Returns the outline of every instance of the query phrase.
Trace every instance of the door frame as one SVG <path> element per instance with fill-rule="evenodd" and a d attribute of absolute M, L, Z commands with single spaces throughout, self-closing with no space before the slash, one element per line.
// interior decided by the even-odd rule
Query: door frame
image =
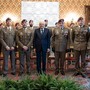
<path fill-rule="evenodd" d="M 90 23 L 90 20 L 88 20 L 87 15 L 87 13 L 88 15 L 87 10 L 90 9 L 90 5 L 85 5 L 85 24 L 87 25 L 89 21 Z"/>

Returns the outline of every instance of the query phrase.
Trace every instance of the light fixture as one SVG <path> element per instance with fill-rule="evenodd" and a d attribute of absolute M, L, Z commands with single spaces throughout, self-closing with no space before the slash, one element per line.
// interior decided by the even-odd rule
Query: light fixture
<path fill-rule="evenodd" d="M 18 21 L 18 17 L 15 15 L 7 13 L 8 14 L 4 14 L 1 19 L 1 21 L 4 21 L 8 18 L 12 18 L 10 19 L 14 22 Z"/>
<path fill-rule="evenodd" d="M 73 12 L 71 12 L 67 14 L 65 18 L 65 21 L 68 22 L 76 22 L 78 18 L 78 14 Z"/>

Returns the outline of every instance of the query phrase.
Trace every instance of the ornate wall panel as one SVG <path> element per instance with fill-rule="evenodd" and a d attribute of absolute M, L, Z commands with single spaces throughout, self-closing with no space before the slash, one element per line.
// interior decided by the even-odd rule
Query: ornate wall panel
<path fill-rule="evenodd" d="M 83 16 L 84 18 L 85 14 L 85 11 L 84 6 L 86 5 L 90 5 L 90 0 L 22 0 L 25 1 L 52 1 L 50 2 L 55 1 L 59 1 L 60 3 L 60 18 L 65 18 L 68 16 L 66 15 L 73 12 L 77 14 L 77 16 Z M 12 14 L 12 15 L 17 17 L 17 21 L 20 21 L 21 17 L 21 0 L 0 0 L 0 18 L 2 21 L 2 18 L 5 14 L 10 13 L 8 14 Z"/>
<path fill-rule="evenodd" d="M 21 0 L 0 0 L 0 20 L 5 20 L 5 17 L 8 17 L 9 15 L 13 17 L 14 19 L 14 16 L 16 20 L 14 21 L 20 21 L 21 14 L 20 16 L 21 12 Z"/>

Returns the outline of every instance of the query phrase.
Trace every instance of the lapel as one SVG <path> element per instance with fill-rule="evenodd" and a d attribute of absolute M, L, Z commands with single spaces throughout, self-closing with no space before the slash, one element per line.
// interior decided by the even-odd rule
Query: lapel
<path fill-rule="evenodd" d="M 58 31 L 60 34 L 64 33 L 65 28 L 63 26 L 63 29 L 59 28 L 58 27 Z"/>
<path fill-rule="evenodd" d="M 44 30 L 43 36 L 45 36 L 47 31 L 45 27 Z"/>
<path fill-rule="evenodd" d="M 7 27 L 5 25 L 4 32 L 7 33 L 8 33 Z"/>
<path fill-rule="evenodd" d="M 5 32 L 10 33 L 14 33 L 14 29 L 15 28 L 11 27 L 11 31 L 8 30 L 6 26 L 5 28 Z"/>
<path fill-rule="evenodd" d="M 14 28 L 12 26 L 11 31 L 11 33 L 14 33 Z"/>
<path fill-rule="evenodd" d="M 44 27 L 44 31 L 43 34 L 41 34 L 40 29 L 41 28 L 37 29 L 37 33 L 39 38 L 45 37 L 45 36 L 47 32 L 47 29 L 46 31 Z"/>
<path fill-rule="evenodd" d="M 37 34 L 40 39 L 41 37 L 41 35 L 40 28 L 37 29 Z"/>

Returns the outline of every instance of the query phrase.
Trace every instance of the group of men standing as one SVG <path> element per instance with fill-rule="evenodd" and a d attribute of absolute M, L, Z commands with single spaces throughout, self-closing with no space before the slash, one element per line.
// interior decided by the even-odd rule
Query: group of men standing
<path fill-rule="evenodd" d="M 4 59 L 3 72 L 3 76 L 7 76 L 8 70 L 8 59 L 10 55 L 10 57 L 12 70 L 11 74 L 14 75 L 16 74 L 15 57 L 15 49 L 16 43 L 18 46 L 19 57 L 20 63 L 20 71 L 19 75 L 25 74 L 24 73 L 24 67 L 25 57 L 26 55 L 26 59 L 27 73 L 28 74 L 30 75 L 31 71 L 30 70 L 30 59 L 31 47 L 33 44 L 33 49 L 36 54 L 37 70 L 38 73 L 41 74 L 43 73 L 46 74 L 46 56 L 49 51 L 50 53 L 50 44 L 51 44 L 53 52 L 55 53 L 55 75 L 58 75 L 60 71 L 62 75 L 65 75 L 64 67 L 66 52 L 66 50 L 70 48 L 70 44 L 72 40 L 73 41 L 76 64 L 75 65 L 76 71 L 73 76 L 82 75 L 82 77 L 85 77 L 84 73 L 82 72 L 85 67 L 86 61 L 85 63 L 85 58 L 87 47 L 88 46 L 90 45 L 88 44 L 89 38 L 89 33 L 90 33 L 87 26 L 84 25 L 84 21 L 82 17 L 80 17 L 77 22 L 77 25 L 72 28 L 72 32 L 70 36 L 70 29 L 66 28 L 64 24 L 64 19 L 60 19 L 57 24 L 59 24 L 54 29 L 52 33 L 51 30 L 47 29 L 49 28 L 44 26 L 46 26 L 44 22 L 40 22 L 39 25 L 39 27 L 35 29 L 30 28 L 32 27 L 27 26 L 27 20 L 23 19 L 21 23 L 22 27 L 16 31 L 14 27 L 12 27 L 12 22 L 10 18 L 7 18 L 6 21 L 6 26 L 0 30 L 0 41 L 2 45 L 3 55 Z M 80 63 L 80 55 L 81 57 L 81 66 Z M 42 61 L 42 66 L 41 64 Z M 60 69 L 59 68 L 60 65 Z"/>
<path fill-rule="evenodd" d="M 84 25 L 84 20 L 81 16 L 77 21 L 77 26 L 76 24 L 73 28 L 72 26 L 72 31 L 70 36 L 70 31 L 69 29 L 64 27 L 64 20 L 62 19 L 58 21 L 59 28 L 55 28 L 55 29 L 52 36 L 52 47 L 55 49 L 53 49 L 55 52 L 55 64 L 56 68 L 55 73 L 57 76 L 59 72 L 59 63 L 60 65 L 60 71 L 62 75 L 65 75 L 64 68 L 65 57 L 66 51 L 69 47 L 67 46 L 70 46 L 70 42 L 72 41 L 74 48 L 73 47 L 74 51 L 75 62 L 75 66 L 76 72 L 75 70 L 74 76 L 81 75 L 82 77 L 86 77 L 87 76 L 83 73 L 86 63 L 85 58 L 87 47 L 88 42 L 89 38 L 89 33 L 90 33 L 88 29 L 89 29 L 88 27 Z M 81 64 L 80 62 L 81 59 Z"/>
<path fill-rule="evenodd" d="M 11 68 L 12 68 L 11 74 L 14 75 L 16 74 L 15 57 L 15 47 L 17 43 L 18 47 L 19 54 L 20 64 L 20 71 L 19 75 L 25 74 L 24 73 L 24 68 L 25 60 L 24 60 L 26 56 L 27 75 L 28 73 L 30 76 L 30 58 L 31 48 L 32 44 L 35 52 L 36 52 L 37 58 L 37 69 L 38 73 L 40 73 L 41 74 L 43 70 L 43 73 L 46 73 L 46 52 L 47 52 L 51 51 L 49 50 L 50 46 L 50 34 L 49 29 L 45 28 L 44 29 L 45 25 L 44 22 L 40 22 L 39 24 L 39 28 L 38 28 L 35 30 L 34 30 L 30 27 L 27 26 L 27 20 L 25 19 L 23 19 L 21 23 L 22 27 L 20 29 L 16 30 L 14 29 L 16 28 L 12 27 L 12 22 L 10 18 L 7 18 L 6 21 L 6 26 L 0 30 L 0 41 L 2 45 L 3 57 L 4 57 L 3 72 L 3 76 L 7 76 L 8 72 L 8 59 L 10 55 L 11 64 Z M 41 68 L 41 61 L 42 59 L 43 67 L 41 71 Z"/>

